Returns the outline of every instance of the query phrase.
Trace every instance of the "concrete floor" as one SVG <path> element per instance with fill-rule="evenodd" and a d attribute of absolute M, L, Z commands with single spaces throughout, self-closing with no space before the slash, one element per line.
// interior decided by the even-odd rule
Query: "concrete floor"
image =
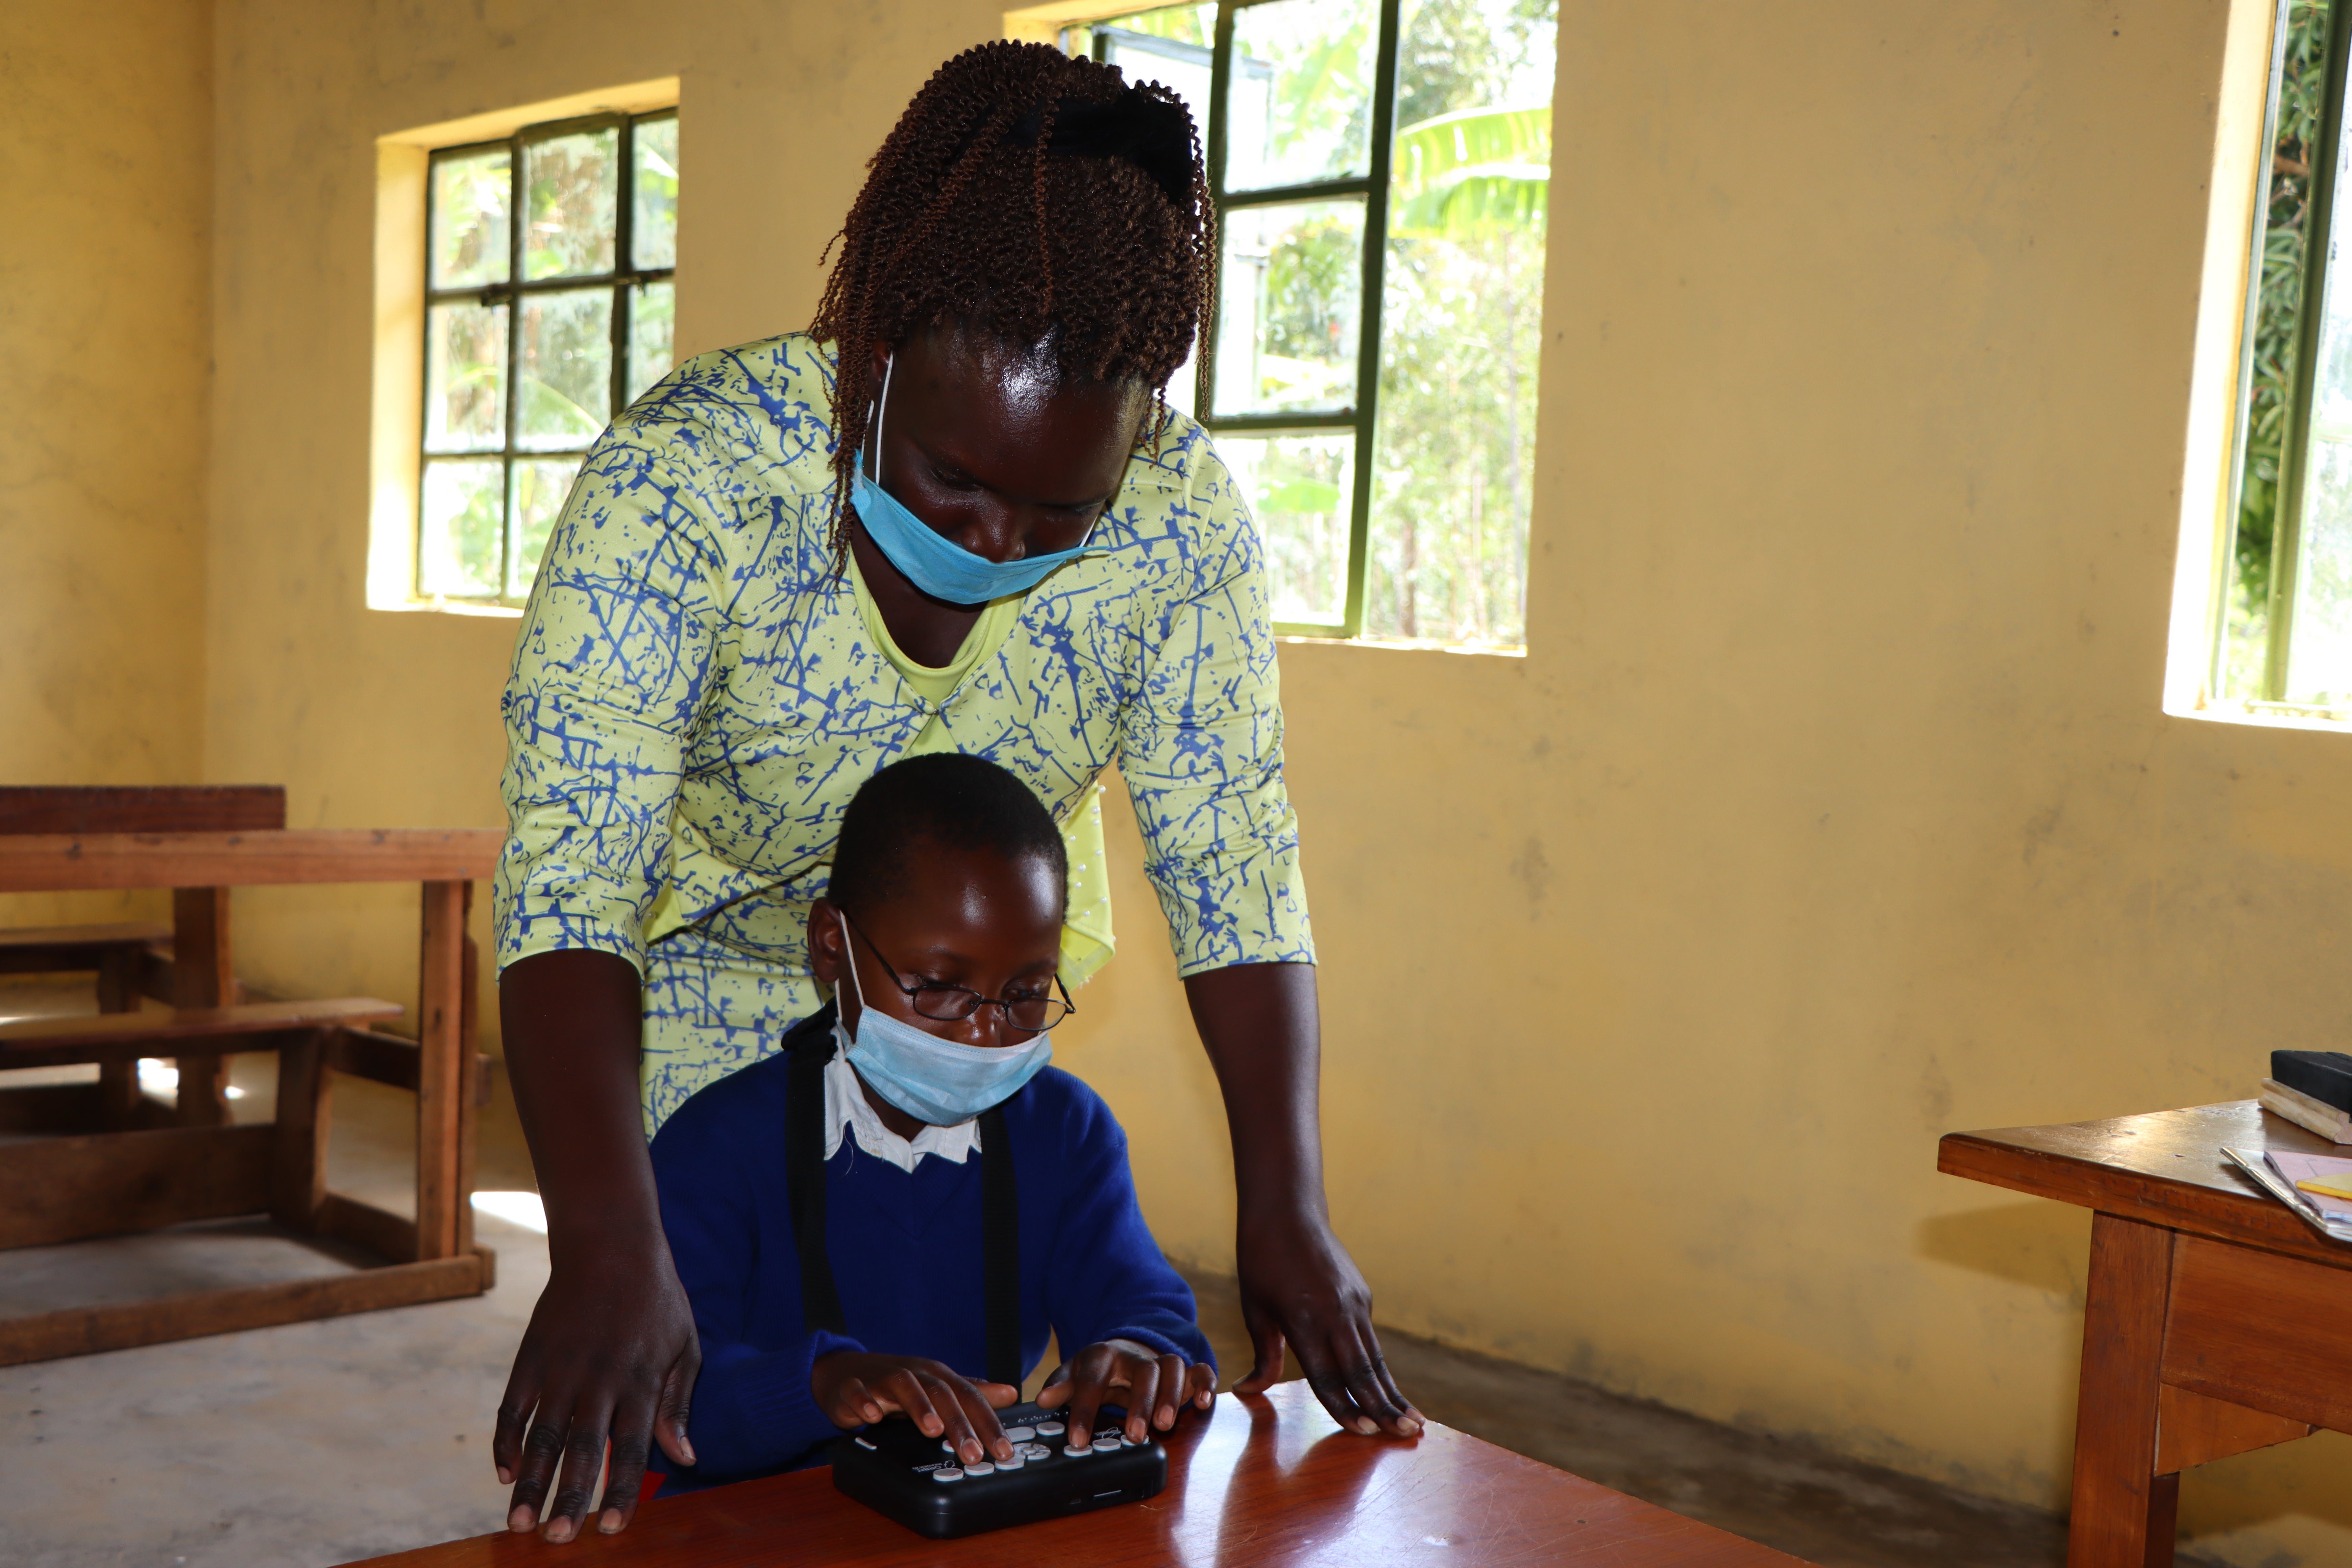
<path fill-rule="evenodd" d="M 26 1568 L 113 1564 L 162 1568 L 312 1568 L 497 1529 L 505 1504 L 487 1452 L 490 1414 L 548 1268 L 543 1236 L 482 1214 L 478 1237 L 499 1253 L 498 1286 L 486 1297 L 0 1370 L 0 1560 Z M 2063 1563 L 2063 1526 L 2045 1514 L 1979 1500 L 1915 1479 L 1605 1393 L 1584 1384 L 1388 1331 L 1382 1341 L 1400 1384 L 1429 1416 L 1507 1447 L 1830 1568 L 2022 1568 Z M 0 1275 L 0 1311 L 10 1314 L 336 1269 L 341 1259 L 256 1222 L 229 1222 L 148 1237 L 11 1252 Z M 331 1163 L 335 1189 L 408 1213 L 413 1100 L 396 1091 L 339 1078 Z M 481 1188 L 529 1189 L 529 1163 L 504 1097 L 486 1118 Z M 1230 1280 L 1193 1281 L 1229 1382 L 1252 1362 Z M 238 1120 L 267 1120 L 273 1098 L 268 1058 L 241 1058 L 235 1072 Z"/>

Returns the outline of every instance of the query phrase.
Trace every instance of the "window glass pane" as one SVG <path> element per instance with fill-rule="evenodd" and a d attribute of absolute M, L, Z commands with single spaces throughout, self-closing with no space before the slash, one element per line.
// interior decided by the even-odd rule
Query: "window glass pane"
<path fill-rule="evenodd" d="M 2307 458 L 2287 683 L 2284 700 L 2292 703 L 2335 707 L 2352 706 L 2352 441 L 2319 438 L 2315 433 Z"/>
<path fill-rule="evenodd" d="M 1370 125 L 1379 26 L 1377 7 L 1367 0 L 1271 0 L 1236 12 L 1228 99 L 1225 189 L 1248 190 L 1364 174 L 1370 169 Z"/>
<path fill-rule="evenodd" d="M 2227 586 L 2220 686 L 2223 697 L 2261 700 L 2266 692 L 2273 537 L 2297 355 L 2310 202 L 2326 92 L 2329 4 L 2298 0 L 2290 7 L 2277 60 L 2275 140 L 2261 153 L 2263 226 L 2258 293 L 2245 343 L 2248 400 L 2242 412 L 2232 579 Z"/>
<path fill-rule="evenodd" d="M 504 443 L 504 381 L 507 347 L 507 311 L 503 306 L 449 304 L 432 307 L 429 313 L 425 447 L 428 451 L 494 450 Z"/>
<path fill-rule="evenodd" d="M 592 443 L 610 421 L 612 288 L 601 287 L 583 290 L 524 296 L 519 305 L 521 330 L 517 446 L 527 448 L 577 447 Z"/>
<path fill-rule="evenodd" d="M 1220 415 L 1341 410 L 1353 405 L 1358 357 L 1364 204 L 1357 198 L 1344 198 L 1234 210 L 1225 214 L 1214 381 L 1215 412 Z"/>
<path fill-rule="evenodd" d="M 1351 430 L 1285 437 L 1217 436 L 1214 445 L 1246 497 L 1265 544 L 1276 622 L 1340 626 L 1344 621 L 1355 439 Z"/>
<path fill-rule="evenodd" d="M 611 272 L 614 268 L 614 241 L 618 190 L 617 129 L 609 128 L 546 139 L 525 145 L 526 185 L 529 216 L 524 252 L 524 277 L 528 280 Z"/>
<path fill-rule="evenodd" d="M 511 579 L 506 590 L 509 598 L 527 597 L 554 522 L 559 515 L 583 460 L 577 458 L 518 460 L 513 468 L 512 516 L 515 520 L 516 550 Z"/>
<path fill-rule="evenodd" d="M 2352 271 L 2341 264 L 2352 246 L 2352 184 L 2346 176 L 2352 139 L 2339 132 L 2339 145 L 2334 150 L 2336 188 L 2326 239 L 2328 266 L 2319 276 L 2318 325 L 2300 502 L 2296 567 L 2284 701 L 2333 707 L 2352 701 Z"/>
<path fill-rule="evenodd" d="M 1381 367 L 1363 626 L 1366 634 L 1502 646 L 1523 644 L 1529 501 L 1533 474 L 1554 51 L 1551 8 L 1513 0 L 1408 0 L 1400 47 L 1399 129 L 1393 149 L 1389 248 L 1384 273 Z"/>
<path fill-rule="evenodd" d="M 676 266 L 677 206 L 678 187 L 678 121 L 675 117 L 638 121 L 634 127 L 635 165 L 633 198 L 633 247 L 635 267 L 645 269 L 665 268 Z"/>
<path fill-rule="evenodd" d="M 424 476 L 419 561 L 419 592 L 427 595 L 456 597 L 494 597 L 499 595 L 502 517 L 503 461 L 496 458 L 485 460 L 436 460 L 427 464 Z"/>
<path fill-rule="evenodd" d="M 667 281 L 638 286 L 630 290 L 631 332 L 627 399 L 632 402 L 673 368 L 675 292 L 674 284 Z"/>
<path fill-rule="evenodd" d="M 467 287 L 507 280 L 509 262 L 509 208 L 511 194 L 509 152 L 503 148 L 459 156 L 436 157 L 432 163 L 431 287 L 437 289 Z"/>
<path fill-rule="evenodd" d="M 1106 63 L 1120 67 L 1129 83 L 1159 82 L 1175 91 L 1187 107 L 1205 150 L 1213 89 L 1213 6 L 1181 6 L 1095 26 L 1094 33 L 1098 57 Z"/>

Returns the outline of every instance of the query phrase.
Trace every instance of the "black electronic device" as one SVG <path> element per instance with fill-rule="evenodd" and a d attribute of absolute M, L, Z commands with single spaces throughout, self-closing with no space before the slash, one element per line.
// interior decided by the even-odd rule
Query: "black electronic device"
<path fill-rule="evenodd" d="M 2274 1050 L 2271 1055 L 2271 1079 L 2341 1111 L 2352 1112 L 2352 1056 L 2334 1051 Z"/>
<path fill-rule="evenodd" d="M 1071 1449 L 1059 1414 L 1024 1403 L 998 1412 L 998 1418 L 1016 1453 L 1009 1465 L 988 1462 L 964 1467 L 946 1447 L 945 1439 L 927 1437 L 906 1417 L 896 1415 L 830 1445 L 836 1489 L 926 1538 L 952 1538 L 1146 1500 L 1164 1489 L 1168 1469 L 1167 1452 L 1156 1439 L 1132 1445 L 1107 1414 L 1098 1414 L 1089 1447 Z"/>

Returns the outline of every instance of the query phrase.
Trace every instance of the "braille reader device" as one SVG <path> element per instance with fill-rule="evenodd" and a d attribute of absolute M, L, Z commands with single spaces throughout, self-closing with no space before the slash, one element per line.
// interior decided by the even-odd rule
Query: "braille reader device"
<path fill-rule="evenodd" d="M 835 1489 L 922 1535 L 941 1540 L 1145 1500 L 1160 1493 L 1166 1483 L 1169 1458 L 1157 1440 L 1129 1445 L 1119 1426 L 1098 1415 L 1089 1448 L 1069 1448 L 1060 1414 L 1021 1403 L 997 1413 L 1014 1450 L 1013 1459 L 962 1465 L 947 1448 L 946 1439 L 927 1437 L 905 1416 L 893 1416 L 831 1444 Z"/>
<path fill-rule="evenodd" d="M 1129 1443 L 1119 1423 L 1099 1413 L 1087 1446 L 1072 1447 L 1060 1413 L 1020 1403 L 996 1414 L 1014 1453 L 1011 1460 L 961 1465 L 943 1438 L 928 1437 L 905 1415 L 893 1415 L 830 1444 L 835 1489 L 927 1538 L 951 1538 L 1146 1500 L 1165 1489 L 1168 1454 L 1157 1440 Z M 849 1332 L 824 1246 L 824 1069 L 837 1046 L 828 1031 L 813 1031 L 793 1051 L 786 1108 L 787 1183 L 802 1277 L 804 1317 L 811 1327 Z M 984 1304 L 989 1381 L 1018 1386 L 1022 1383 L 1017 1201 L 1010 1140 L 999 1110 L 981 1113 Z"/>

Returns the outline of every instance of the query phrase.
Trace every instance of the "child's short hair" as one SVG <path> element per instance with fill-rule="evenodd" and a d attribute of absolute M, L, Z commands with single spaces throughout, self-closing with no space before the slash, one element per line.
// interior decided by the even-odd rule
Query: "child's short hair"
<path fill-rule="evenodd" d="M 895 896 L 905 882 L 909 853 L 919 840 L 958 850 L 986 848 L 1013 861 L 1034 858 L 1049 864 L 1058 888 L 1066 883 L 1067 861 L 1064 840 L 1050 813 L 1013 773 L 982 757 L 939 752 L 900 760 L 877 772 L 856 792 L 845 816 L 834 859 L 828 898 L 854 912 Z"/>

